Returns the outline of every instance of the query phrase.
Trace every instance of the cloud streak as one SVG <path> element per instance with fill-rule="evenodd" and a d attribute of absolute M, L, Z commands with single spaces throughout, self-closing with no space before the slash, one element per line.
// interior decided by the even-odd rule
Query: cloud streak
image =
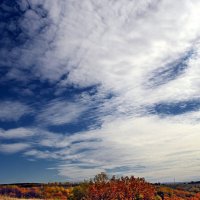
<path fill-rule="evenodd" d="M 113 172 L 117 174 L 130 174 L 134 173 L 139 176 L 144 176 L 153 181 L 161 180 L 168 180 L 176 175 L 179 180 L 185 180 L 197 175 L 199 146 L 197 142 L 200 139 L 198 135 L 200 128 L 198 124 L 199 118 L 199 68 L 200 54 L 199 39 L 200 27 L 199 20 L 200 4 L 199 0 L 181 0 L 177 2 L 170 0 L 155 1 L 149 0 L 127 0 L 121 1 L 103 0 L 99 1 L 89 0 L 82 1 L 62 0 L 55 1 L 51 0 L 20 0 L 16 9 L 22 13 L 16 20 L 15 29 L 20 30 L 16 37 L 21 40 L 15 43 L 6 35 L 7 42 L 1 54 L 3 58 L 0 62 L 6 68 L 3 82 L 12 80 L 17 81 L 34 97 L 34 92 L 39 94 L 34 102 L 38 112 L 34 114 L 34 128 L 19 128 L 8 130 L 1 129 L 0 136 L 4 140 L 16 138 L 19 143 L 7 144 L 1 144 L 2 152 L 9 152 L 8 147 L 12 147 L 9 153 L 20 152 L 27 156 L 42 159 L 51 159 L 57 161 L 57 169 L 60 175 L 76 179 L 82 179 L 102 171 Z M 1 121 L 16 121 L 31 112 L 30 108 L 26 105 L 16 101 L 1 101 L 0 106 L 1 111 L 0 116 Z M 47 83 L 50 89 L 44 99 L 37 86 Z M 85 125 L 84 131 L 77 130 L 70 135 L 66 126 L 80 126 Z M 53 131 L 51 126 L 62 129 L 62 131 Z M 187 164 L 188 170 L 185 170 L 184 164 L 188 160 Z M 8 22 L 10 29 L 12 24 L 10 19 Z M 21 79 L 19 74 L 24 74 Z M 24 83 L 28 83 L 26 88 Z"/>
<path fill-rule="evenodd" d="M 49 125 L 59 125 L 66 124 L 72 122 L 73 122 L 79 118 L 80 116 L 86 109 L 84 106 L 77 103 L 67 102 L 68 101 L 56 100 L 58 101 L 54 101 L 48 104 L 38 116 L 38 120 L 45 123 Z"/>
<path fill-rule="evenodd" d="M 0 152 L 6 153 L 9 154 L 18 153 L 16 152 L 24 151 L 24 150 L 29 148 L 30 146 L 29 144 L 23 143 L 12 143 L 10 144 L 0 144 Z"/>
<path fill-rule="evenodd" d="M 5 139 L 23 138 L 31 137 L 31 136 L 35 135 L 35 133 L 34 129 L 30 130 L 32 129 L 21 128 L 17 128 L 15 129 L 11 129 L 4 131 L 6 130 L 0 129 L 0 138 Z"/>
<path fill-rule="evenodd" d="M 32 109 L 28 106 L 20 102 L 12 101 L 1 101 L 0 104 L 0 111 L 1 109 L 0 116 L 0 120 L 3 121 L 15 121 L 19 120 L 22 116 L 29 114 L 32 112 Z"/>

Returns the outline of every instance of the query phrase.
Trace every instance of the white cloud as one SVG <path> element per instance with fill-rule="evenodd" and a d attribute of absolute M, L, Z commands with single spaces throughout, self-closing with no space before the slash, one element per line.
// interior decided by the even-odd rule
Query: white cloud
<path fill-rule="evenodd" d="M 199 143 L 199 134 L 200 128 L 199 124 L 179 123 L 160 119 L 156 117 L 143 117 L 145 118 L 127 119 L 128 120 L 119 119 L 104 125 L 101 130 L 94 131 L 80 134 L 69 137 L 69 140 L 84 140 L 77 144 L 71 145 L 71 149 L 65 150 L 64 148 L 60 155 L 66 164 L 62 164 L 58 167 L 59 173 L 78 180 L 88 177 L 86 176 L 92 177 L 97 172 L 103 171 L 117 167 L 126 166 L 133 170 L 120 172 L 115 171 L 114 174 L 120 174 L 141 176 L 146 178 L 151 181 L 172 181 L 174 176 L 179 181 L 189 180 L 193 176 L 198 176 L 199 163 L 198 156 L 200 152 Z M 96 139 L 96 142 L 83 141 L 87 138 Z M 75 162 L 75 164 L 70 164 L 69 160 Z M 136 169 L 134 168 L 137 166 L 143 166 Z"/>
<path fill-rule="evenodd" d="M 29 1 L 34 11 L 27 10 L 21 24 L 34 33 L 36 26 L 41 28 L 44 20 L 41 16 L 41 12 L 36 13 L 38 3 L 42 4 L 48 12 L 48 20 L 46 19 L 48 26 L 42 31 L 37 34 L 33 34 L 38 40 L 28 41 L 20 51 L 20 64 L 26 67 L 35 63 L 34 73 L 42 79 L 47 79 L 52 82 L 57 82 L 57 86 L 64 87 L 64 88 L 70 84 L 80 87 L 90 86 L 100 84 L 101 86 L 98 93 L 112 93 L 118 96 L 107 103 L 113 107 L 122 107 L 125 111 L 128 106 L 134 113 L 136 108 L 163 101 L 178 101 L 193 98 L 199 98 L 199 81 L 198 77 L 199 47 L 197 43 L 200 29 L 199 20 L 198 21 L 200 3 L 196 0 L 182 0 L 178 2 L 171 1 L 135 1 L 96 1 L 88 0 L 80 2 L 66 1 Z M 146 88 L 148 80 L 152 75 L 155 70 L 159 71 L 163 67 L 167 69 L 167 64 L 175 62 L 193 48 L 196 54 L 192 56 L 188 62 L 188 66 L 184 73 L 175 79 L 157 87 Z M 23 23 L 23 20 L 30 20 L 34 20 L 34 26 L 29 23 Z M 67 75 L 65 79 L 59 80 L 63 75 Z M 42 19 L 41 22 L 37 20 L 39 16 Z M 18 48 L 12 53 L 19 52 Z M 148 95 L 148 99 L 143 97 Z"/>
<path fill-rule="evenodd" d="M 90 177 L 102 171 L 109 171 L 110 174 L 123 175 L 132 175 L 144 177 L 150 181 L 172 181 L 175 176 L 178 181 L 189 180 L 198 176 L 199 164 L 198 156 L 200 152 L 199 143 L 199 135 L 200 127 L 198 123 L 193 124 L 190 120 L 185 120 L 185 116 L 181 114 L 180 118 L 174 117 L 161 119 L 156 116 L 128 118 L 120 118 L 104 123 L 100 129 L 77 133 L 73 135 L 69 135 L 47 132 L 40 130 L 41 136 L 35 138 L 35 144 L 33 148 L 25 152 L 25 156 L 41 159 L 55 159 L 58 163 L 56 168 L 61 176 L 65 176 L 70 179 L 79 180 Z M 125 166 L 125 171 L 119 170 Z M 184 120 L 180 120 L 182 116 Z"/>
<path fill-rule="evenodd" d="M 51 158 L 55 159 L 59 159 L 60 158 L 53 153 L 47 150 L 45 151 L 43 151 L 32 149 L 27 151 L 23 154 L 29 157 L 30 159 L 30 157 L 34 157 L 38 159 L 51 159 L 49 158 L 53 159 Z"/>
<path fill-rule="evenodd" d="M 46 125 L 59 125 L 66 124 L 71 122 L 73 123 L 86 109 L 84 106 L 79 104 L 66 101 L 62 100 L 60 101 L 54 101 L 48 104 L 41 112 L 38 116 L 38 121 L 40 121 L 46 123 L 48 124 Z"/>
<path fill-rule="evenodd" d="M 31 145 L 30 144 L 22 143 L 14 143 L 10 144 L 0 144 L 0 152 L 12 154 L 13 153 L 17 153 L 25 150 L 29 148 L 30 148 Z"/>
<path fill-rule="evenodd" d="M 70 136 L 41 134 L 41 142 L 37 141 L 36 149 L 28 151 L 26 155 L 42 158 L 54 158 L 62 162 L 58 168 L 60 174 L 70 176 L 79 179 L 102 170 L 114 168 L 122 165 L 134 169 L 135 166 L 145 166 L 142 172 L 134 172 L 138 175 L 147 177 L 152 180 L 154 176 L 157 180 L 166 180 L 177 176 L 178 180 L 185 180 L 198 174 L 199 134 L 200 126 L 196 123 L 199 118 L 199 111 L 174 117 L 159 118 L 153 117 L 145 110 L 145 106 L 151 106 L 156 103 L 170 103 L 200 98 L 199 94 L 199 68 L 200 54 L 199 39 L 200 25 L 199 21 L 200 5 L 199 0 L 182 0 L 178 1 L 168 0 L 159 1 L 145 0 L 139 1 L 135 0 L 113 1 L 103 0 L 99 1 L 95 0 L 75 1 L 29 0 L 32 10 L 27 10 L 20 22 L 23 29 L 32 39 L 27 41 L 22 47 L 14 48 L 9 56 L 18 58 L 14 66 L 31 69 L 34 75 L 42 80 L 48 80 L 52 83 L 56 83 L 57 89 L 66 88 L 70 85 L 81 88 L 88 86 L 98 85 L 97 92 L 93 96 L 86 92 L 81 94 L 78 101 L 74 102 L 54 101 L 48 104 L 38 115 L 37 120 L 48 125 L 60 125 L 75 122 L 87 108 L 84 103 L 98 107 L 94 116 L 102 123 L 100 127 L 84 133 L 80 133 Z M 178 63 L 191 49 L 194 53 L 187 59 L 184 71 L 176 77 L 176 72 L 172 73 L 175 77 L 163 84 L 149 84 L 149 77 L 160 81 L 165 77 L 154 72 L 156 72 L 169 69 L 173 63 Z M 14 116 L 16 106 L 2 106 L 5 111 L 0 116 L 0 120 L 18 120 L 26 111 L 18 108 Z M 35 12 L 39 3 L 49 12 L 45 20 L 41 17 L 44 13 Z M 73 161 L 91 166 L 98 165 L 92 169 L 81 168 L 80 164 L 73 164 Z M 38 150 L 39 146 L 52 148 L 51 152 Z M 25 1 L 21 1 L 22 11 L 27 7 Z M 13 79 L 17 73 L 11 73 L 10 75 Z M 109 94 L 113 94 L 111 98 L 105 98 Z"/>
<path fill-rule="evenodd" d="M 0 138 L 7 139 L 21 138 L 25 138 L 33 136 L 36 134 L 34 129 L 18 128 L 14 128 L 16 129 L 12 129 L 6 130 L 0 129 Z"/>
<path fill-rule="evenodd" d="M 28 106 L 22 103 L 14 101 L 1 101 L 0 104 L 0 121 L 16 121 L 20 119 L 23 116 L 27 114 L 30 114 L 31 110 Z"/>

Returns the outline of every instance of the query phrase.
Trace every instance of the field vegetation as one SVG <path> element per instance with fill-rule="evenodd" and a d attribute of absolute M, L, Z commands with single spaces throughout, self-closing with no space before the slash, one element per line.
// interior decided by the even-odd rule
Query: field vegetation
<path fill-rule="evenodd" d="M 0 200 L 7 200 L 28 199 L 30 200 L 34 199 L 47 200 L 200 200 L 200 183 L 195 182 L 191 183 L 179 184 L 153 184 L 146 182 L 144 178 L 126 177 L 116 178 L 114 175 L 110 180 L 104 172 L 95 176 L 93 180 L 87 181 L 80 183 L 72 184 L 74 183 L 59 183 L 37 184 L 25 184 L 3 185 L 0 186 Z"/>

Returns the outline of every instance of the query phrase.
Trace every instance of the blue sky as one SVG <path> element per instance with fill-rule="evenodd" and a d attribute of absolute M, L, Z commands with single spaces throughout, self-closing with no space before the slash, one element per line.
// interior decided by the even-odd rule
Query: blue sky
<path fill-rule="evenodd" d="M 200 162 L 200 127 L 199 123 L 200 115 L 200 70 L 199 66 L 200 58 L 200 49 L 199 42 L 200 26 L 199 22 L 200 4 L 199 0 L 181 0 L 176 2 L 172 0 L 114 0 L 86 0 L 82 1 L 72 0 L 3 0 L 0 4 L 0 104 L 0 183 L 22 182 L 75 181 L 91 178 L 98 173 L 104 171 L 111 175 L 133 175 L 143 177 L 152 182 L 173 181 L 175 176 L 176 181 L 199 180 Z"/>

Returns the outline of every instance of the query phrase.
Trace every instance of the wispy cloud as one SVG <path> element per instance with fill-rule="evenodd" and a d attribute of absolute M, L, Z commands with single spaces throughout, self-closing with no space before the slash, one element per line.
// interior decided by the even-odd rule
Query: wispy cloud
<path fill-rule="evenodd" d="M 65 176 L 70 179 L 80 180 L 92 176 L 98 172 L 105 171 L 119 175 L 125 174 L 127 175 L 134 174 L 138 176 L 144 176 L 151 181 L 156 181 L 171 180 L 175 175 L 178 180 L 187 180 L 196 171 L 200 163 L 197 159 L 200 150 L 198 142 L 199 140 L 199 123 L 191 124 L 190 122 L 182 120 L 181 122 L 176 117 L 172 118 L 166 118 L 164 120 L 154 116 L 150 117 L 144 117 L 121 119 L 110 121 L 106 123 L 98 130 L 93 130 L 70 135 L 46 132 L 45 130 L 39 130 L 40 136 L 36 136 L 32 145 L 29 149 L 24 151 L 24 155 L 29 158 L 57 160 L 57 167 L 53 167 L 58 170 L 60 175 Z M 32 139 L 25 142 L 30 144 Z M 189 161 L 186 165 L 185 160 Z M 187 166 L 187 172 L 184 171 Z M 165 175 L 170 177 L 166 179 Z M 183 114 L 181 117 L 185 118 Z"/>
<path fill-rule="evenodd" d="M 96 142 L 83 142 L 76 145 L 71 145 L 69 149 L 63 151 L 62 155 L 66 164 L 61 164 L 59 168 L 60 173 L 69 177 L 71 174 L 71 178 L 83 179 L 85 174 L 85 170 L 84 166 L 93 166 L 93 169 L 87 167 L 86 174 L 89 170 L 91 175 L 95 174 L 98 171 L 105 171 L 108 169 L 115 169 L 115 174 L 130 174 L 134 173 L 135 175 L 148 177 L 148 179 L 152 181 L 165 180 L 161 178 L 167 174 L 171 177 L 171 180 L 175 175 L 179 180 L 183 180 L 191 176 L 199 164 L 199 161 L 193 158 L 197 158 L 200 150 L 198 144 L 199 138 L 198 133 L 200 128 L 198 124 L 194 125 L 189 123 L 177 123 L 174 121 L 163 120 L 156 117 L 144 117 L 146 118 L 129 119 L 125 120 L 119 119 L 104 125 L 101 130 L 92 132 L 85 133 L 85 137 L 92 138 L 96 138 Z M 132 170 L 121 171 L 119 166 L 126 166 Z M 84 137 L 84 134 L 79 134 L 80 139 Z M 142 166 L 139 170 L 134 167 L 136 166 Z M 186 164 L 188 167 L 187 171 L 185 175 Z M 84 172 L 83 174 L 79 173 L 77 175 L 77 171 Z M 191 162 L 185 163 L 185 160 L 190 160 Z M 181 156 L 180 152 L 184 152 Z M 69 176 L 68 170 L 71 172 Z M 87 148 L 87 151 L 82 150 Z"/>
<path fill-rule="evenodd" d="M 47 83 L 54 87 L 53 94 L 37 102 L 38 111 L 35 115 L 37 133 L 22 128 L 7 131 L 1 130 L 0 137 L 6 139 L 12 138 L 19 139 L 18 143 L 14 143 L 9 152 L 25 150 L 31 145 L 24 155 L 42 159 L 54 159 L 58 162 L 57 169 L 61 175 L 77 179 L 85 178 L 103 170 L 111 172 L 129 174 L 133 173 L 153 179 L 165 180 L 176 175 L 181 181 L 195 174 L 199 163 L 197 159 L 199 151 L 198 143 L 199 139 L 198 133 L 200 129 L 198 122 L 200 118 L 198 105 L 200 97 L 199 88 L 200 83 L 199 74 L 200 49 L 199 42 L 200 25 L 199 21 L 200 5 L 199 0 L 181 0 L 177 2 L 170 0 L 114 1 L 106 0 L 96 1 L 92 0 L 78 1 L 26 0 L 18 2 L 18 9 L 23 12 L 18 18 L 16 26 L 21 31 L 17 38 L 22 38 L 16 44 L 7 36 L 5 47 L 1 54 L 3 58 L 0 62 L 6 69 L 4 81 L 14 80 L 23 82 L 37 79 L 38 84 Z M 16 121 L 26 114 L 30 112 L 29 107 L 19 102 L 6 101 L 0 103 L 0 121 Z M 59 133 L 51 131 L 49 127 L 54 126 L 80 124 L 84 121 L 93 121 L 88 130 L 81 132 L 77 131 L 71 135 L 64 129 Z M 2 144 L 2 151 L 7 151 L 12 144 Z M 26 139 L 26 144 L 20 142 L 20 138 Z M 19 78 L 19 74 L 23 74 L 23 80 Z M 33 95 L 34 90 L 27 90 Z M 8 19 L 9 28 L 12 24 Z M 178 155 L 177 161 L 173 155 Z M 188 170 L 184 170 L 187 165 Z"/>
<path fill-rule="evenodd" d="M 1 101 L 0 104 L 0 120 L 3 121 L 15 121 L 19 120 L 22 116 L 29 114 L 32 112 L 32 109 L 28 106 L 22 103 L 15 101 Z"/>
<path fill-rule="evenodd" d="M 38 121 L 46 123 L 48 125 L 59 125 L 66 124 L 72 122 L 72 123 L 80 117 L 82 113 L 86 110 L 86 106 L 75 103 L 65 100 L 58 100 L 50 103 L 44 108 L 38 116 Z"/>
<path fill-rule="evenodd" d="M 21 152 L 19 151 L 23 151 L 31 147 L 29 146 L 31 145 L 24 143 L 12 143 L 10 144 L 0 144 L 0 152 L 11 154 Z"/>
<path fill-rule="evenodd" d="M 3 139 L 9 139 L 24 138 L 30 137 L 35 135 L 35 131 L 34 129 L 18 128 L 14 128 L 16 129 L 11 129 L 4 131 L 6 130 L 0 129 L 0 138 Z"/>

